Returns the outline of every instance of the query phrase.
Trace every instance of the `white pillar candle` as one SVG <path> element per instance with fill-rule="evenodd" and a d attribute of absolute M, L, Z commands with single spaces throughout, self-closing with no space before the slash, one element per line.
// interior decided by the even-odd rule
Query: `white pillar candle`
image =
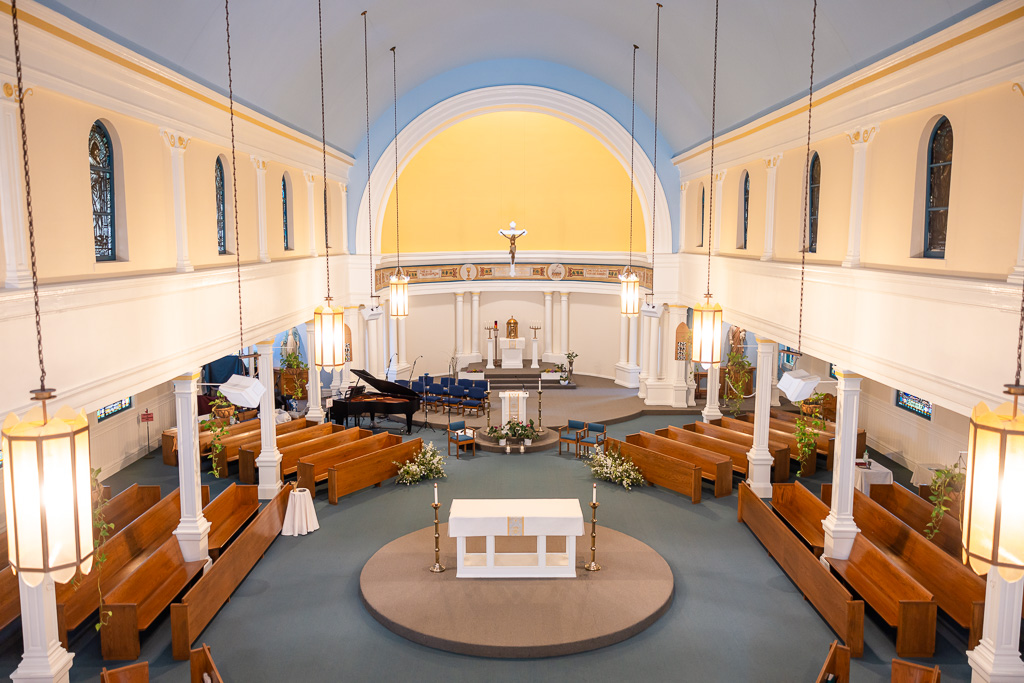
<path fill-rule="evenodd" d="M 596 495 L 597 493 L 596 488 L 596 484 L 597 483 L 593 484 L 593 491 L 592 502 L 595 503 L 597 502 Z"/>
<path fill-rule="evenodd" d="M 437 483 L 434 483 L 433 490 L 434 488 L 434 505 L 438 504 L 438 496 Z"/>
<path fill-rule="evenodd" d="M 542 387 L 540 378 L 538 378 L 538 391 L 541 391 Z"/>

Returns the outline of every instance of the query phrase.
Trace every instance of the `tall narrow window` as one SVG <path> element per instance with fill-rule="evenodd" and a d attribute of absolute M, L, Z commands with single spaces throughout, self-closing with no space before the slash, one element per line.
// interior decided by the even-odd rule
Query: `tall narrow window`
<path fill-rule="evenodd" d="M 97 121 L 91 127 L 88 140 L 94 231 L 95 255 L 96 261 L 116 261 L 113 152 L 110 136 L 101 122 Z"/>
<path fill-rule="evenodd" d="M 744 172 L 742 203 L 742 236 L 741 249 L 747 249 L 748 243 L 749 204 L 750 182 L 749 173 Z"/>
<path fill-rule="evenodd" d="M 818 233 L 818 220 L 820 201 L 821 164 L 818 154 L 814 153 L 811 160 L 809 175 L 808 200 L 808 229 L 807 252 L 816 253 Z"/>
<path fill-rule="evenodd" d="M 942 117 L 933 130 L 929 145 L 928 166 L 928 182 L 925 231 L 925 241 L 924 256 L 931 258 L 944 258 L 947 230 L 951 175 L 953 142 L 953 131 L 947 117 Z"/>
<path fill-rule="evenodd" d="M 218 157 L 215 164 L 215 186 L 217 225 L 217 232 L 218 254 L 227 254 L 226 233 L 225 181 L 224 168 L 220 158 Z"/>
<path fill-rule="evenodd" d="M 289 237 L 288 210 L 288 202 L 287 185 L 285 177 L 282 176 L 281 186 L 282 206 L 283 232 L 284 250 L 291 250 L 292 248 Z"/>
<path fill-rule="evenodd" d="M 697 246 L 699 247 L 703 246 L 705 223 L 705 189 L 702 185 L 701 190 L 700 210 L 701 222 L 700 240 Z"/>

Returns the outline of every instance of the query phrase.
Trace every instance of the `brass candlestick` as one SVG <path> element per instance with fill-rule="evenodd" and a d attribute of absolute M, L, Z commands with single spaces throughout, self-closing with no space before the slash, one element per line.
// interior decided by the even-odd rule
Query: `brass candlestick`
<path fill-rule="evenodd" d="M 485 398 L 487 417 L 487 429 L 489 430 L 491 426 L 491 417 L 490 394 L 490 389 L 488 388 L 485 392 Z M 488 385 L 489 388 L 489 382 Z"/>
<path fill-rule="evenodd" d="M 533 329 L 533 339 L 537 339 L 537 331 L 542 328 L 539 325 L 532 324 L 529 326 L 532 331 Z"/>
<path fill-rule="evenodd" d="M 437 573 L 444 572 L 446 568 L 440 564 L 439 557 L 439 540 L 440 536 L 439 531 L 439 524 L 438 511 L 440 507 L 440 503 L 434 503 L 430 506 L 434 509 L 434 527 L 435 549 L 435 563 L 429 569 L 430 572 Z"/>
<path fill-rule="evenodd" d="M 591 552 L 591 559 L 590 563 L 585 565 L 584 569 L 588 571 L 597 571 L 601 570 L 601 566 L 596 561 L 596 510 L 599 505 L 597 502 L 592 502 L 590 505 L 592 509 Z"/>
<path fill-rule="evenodd" d="M 543 433 L 542 414 L 542 397 L 543 391 L 539 387 L 537 392 L 538 396 L 538 426 L 537 430 L 539 434 Z"/>

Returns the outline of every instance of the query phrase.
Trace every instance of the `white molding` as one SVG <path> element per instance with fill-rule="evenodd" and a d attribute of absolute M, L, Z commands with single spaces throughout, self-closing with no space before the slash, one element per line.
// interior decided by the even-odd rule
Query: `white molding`
<path fill-rule="evenodd" d="M 541 263 L 625 265 L 629 257 L 628 252 L 608 251 L 574 251 L 528 250 L 517 246 L 516 259 L 517 266 L 524 264 Z M 422 265 L 479 263 L 509 264 L 509 255 L 507 250 L 487 250 L 489 251 L 425 252 L 402 253 L 403 267 Z M 378 268 L 396 266 L 397 256 L 393 253 L 377 254 L 374 262 Z M 644 258 L 634 251 L 633 257 L 634 261 Z M 639 266 L 650 266 L 650 260 L 638 263 Z M 365 252 L 361 256 L 365 263 L 366 259 Z M 554 287 L 559 281 L 551 281 Z M 663 255 L 660 251 L 659 258 Z"/>

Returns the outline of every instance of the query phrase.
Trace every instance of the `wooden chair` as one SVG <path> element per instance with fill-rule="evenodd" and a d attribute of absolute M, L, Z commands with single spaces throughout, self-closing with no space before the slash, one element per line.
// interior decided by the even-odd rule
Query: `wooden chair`
<path fill-rule="evenodd" d="M 585 434 L 577 441 L 577 458 L 588 454 L 591 448 L 596 449 L 604 444 L 607 434 L 606 426 L 604 424 L 587 422 L 585 428 Z"/>
<path fill-rule="evenodd" d="M 898 659 L 892 659 L 891 683 L 941 683 L 941 673 L 938 665 L 931 668 Z"/>
<path fill-rule="evenodd" d="M 425 409 L 432 409 L 436 412 L 440 411 L 444 406 L 444 386 L 439 383 L 429 384 L 425 398 Z"/>
<path fill-rule="evenodd" d="M 569 419 L 567 425 L 558 428 L 559 438 L 559 454 L 562 454 L 562 443 L 571 444 L 572 448 L 570 452 L 579 453 L 579 439 L 586 434 L 586 423 L 582 421 Z"/>
<path fill-rule="evenodd" d="M 100 676 L 100 683 L 149 683 L 149 662 L 138 663 L 110 670 L 104 667 L 101 671 Z"/>
<path fill-rule="evenodd" d="M 451 446 L 454 442 L 456 446 L 456 455 L 459 460 L 460 448 L 472 448 L 472 453 L 475 457 L 476 444 L 474 435 L 467 432 L 466 424 L 464 420 L 459 420 L 449 424 L 447 431 L 448 456 L 451 456 Z"/>
<path fill-rule="evenodd" d="M 832 642 L 825 662 L 817 678 L 815 683 L 826 683 L 830 682 L 841 683 L 850 683 L 849 673 L 850 667 L 850 648 L 839 644 L 837 640 Z"/>
<path fill-rule="evenodd" d="M 190 651 L 190 683 L 205 683 L 204 674 L 209 678 L 210 683 L 223 683 L 223 680 L 213 660 L 210 648 L 204 643 L 201 647 Z"/>

